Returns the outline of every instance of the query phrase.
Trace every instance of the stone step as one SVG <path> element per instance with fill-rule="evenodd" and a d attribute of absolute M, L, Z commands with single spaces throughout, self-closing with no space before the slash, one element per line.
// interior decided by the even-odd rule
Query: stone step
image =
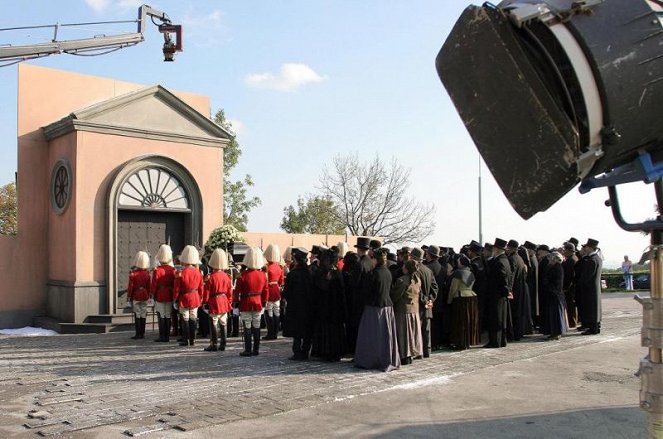
<path fill-rule="evenodd" d="M 46 316 L 40 316 L 33 319 L 35 326 L 53 330 L 61 334 L 105 333 L 114 332 L 124 332 L 133 331 L 135 328 L 131 318 L 131 314 L 128 314 L 129 318 L 125 324 L 125 317 L 123 316 L 119 319 L 120 321 L 113 323 L 96 322 L 82 323 L 74 323 L 60 322 L 54 318 Z M 154 330 L 152 326 L 152 321 L 149 315 L 146 327 L 146 332 L 158 331 L 158 325 L 155 318 Z"/>
<path fill-rule="evenodd" d="M 87 317 L 86 322 L 89 323 L 119 324 L 133 324 L 133 319 L 132 314 L 126 313 L 128 314 L 105 314 L 91 315 Z"/>

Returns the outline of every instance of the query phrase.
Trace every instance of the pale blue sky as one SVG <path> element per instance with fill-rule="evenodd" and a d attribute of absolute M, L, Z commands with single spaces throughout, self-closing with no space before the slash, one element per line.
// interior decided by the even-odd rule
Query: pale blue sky
<path fill-rule="evenodd" d="M 284 206 L 295 203 L 298 195 L 314 191 L 322 166 L 336 154 L 358 153 L 368 160 L 378 153 L 386 160 L 395 157 L 412 171 L 410 194 L 421 202 L 437 204 L 437 231 L 424 242 L 457 247 L 478 237 L 478 207 L 477 196 L 478 154 L 436 73 L 433 60 L 467 1 L 240 1 L 162 1 L 150 2 L 184 27 L 184 52 L 177 55 L 174 63 L 162 63 L 160 33 L 149 23 L 145 43 L 97 58 L 58 55 L 28 62 L 38 65 L 151 85 L 159 83 L 168 88 L 211 96 L 212 113 L 221 107 L 235 124 L 243 154 L 235 174 L 251 173 L 256 183 L 253 193 L 263 199 L 263 205 L 250 214 L 249 227 L 251 231 L 277 232 Z M 608 265 L 617 265 L 625 253 L 637 260 L 648 243 L 648 237 L 619 230 L 603 202 L 607 197 L 606 189 L 581 196 L 575 189 L 553 207 L 525 222 L 513 211 L 484 165 L 483 170 L 484 219 L 483 239 L 491 242 L 497 237 L 558 245 L 572 235 L 584 242 L 589 236 L 600 241 Z M 33 0 L 29 2 L 3 0 L 0 27 L 134 19 L 140 2 L 129 0 Z M 16 66 L 0 68 L 0 98 L 5 104 L 0 109 L 1 182 L 12 181 L 16 167 Z M 653 189 L 638 183 L 624 191 L 627 219 L 636 220 L 653 216 Z M 26 31 L 0 32 L 0 44 L 22 44 L 49 41 L 52 31 Z M 133 25 L 115 26 L 106 25 L 74 32 L 61 30 L 59 39 L 133 31 Z"/>

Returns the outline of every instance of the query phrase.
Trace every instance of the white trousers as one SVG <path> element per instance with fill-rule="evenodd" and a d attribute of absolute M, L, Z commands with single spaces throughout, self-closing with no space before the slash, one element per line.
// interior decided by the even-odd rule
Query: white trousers
<path fill-rule="evenodd" d="M 172 302 L 155 302 L 155 307 L 154 305 L 155 312 L 159 314 L 160 318 L 170 318 L 172 307 Z"/>
<path fill-rule="evenodd" d="M 147 312 L 147 301 L 133 301 L 133 311 L 135 314 L 136 318 L 146 318 Z"/>
<path fill-rule="evenodd" d="M 184 321 L 193 320 L 197 319 L 197 315 L 198 309 L 197 307 L 195 308 L 179 308 L 179 312 L 182 317 Z"/>
<path fill-rule="evenodd" d="M 240 318 L 242 321 L 245 329 L 256 328 L 260 328 L 260 323 L 261 317 L 263 313 L 263 310 L 259 311 L 247 312 L 242 311 L 240 314 Z"/>

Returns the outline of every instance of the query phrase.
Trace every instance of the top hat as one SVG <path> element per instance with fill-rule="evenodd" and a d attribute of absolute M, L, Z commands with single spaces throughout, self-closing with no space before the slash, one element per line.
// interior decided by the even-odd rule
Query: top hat
<path fill-rule="evenodd" d="M 496 238 L 494 243 L 493 246 L 499 249 L 504 250 L 506 249 L 507 241 L 504 240 L 499 238 Z"/>
<path fill-rule="evenodd" d="M 507 243 L 507 247 L 516 249 L 520 246 L 519 245 L 518 241 L 512 239 Z"/>
<path fill-rule="evenodd" d="M 418 261 L 420 261 L 424 253 L 422 249 L 417 247 L 416 247 L 412 249 L 410 255 L 411 253 L 412 258 Z"/>
<path fill-rule="evenodd" d="M 525 242 L 523 245 L 526 249 L 531 250 L 533 251 L 537 249 L 537 245 L 529 241 L 525 241 Z"/>
<path fill-rule="evenodd" d="M 469 245 L 469 250 L 474 252 L 477 253 L 481 251 L 483 247 L 476 241 L 474 239 Z"/>
<path fill-rule="evenodd" d="M 587 243 L 583 245 L 583 247 L 586 246 L 596 249 L 599 243 L 599 241 L 589 238 L 588 237 Z"/>
<path fill-rule="evenodd" d="M 536 248 L 537 251 L 541 250 L 543 251 L 550 252 L 550 249 L 548 245 L 542 244 Z"/>
<path fill-rule="evenodd" d="M 380 241 L 378 240 L 372 239 L 374 240 L 370 240 L 369 245 L 370 248 L 372 249 L 376 249 L 382 247 L 382 245 Z"/>
<path fill-rule="evenodd" d="M 573 243 L 576 248 L 577 248 L 579 244 L 579 240 L 577 238 L 573 237 L 571 237 L 567 242 Z"/>
<path fill-rule="evenodd" d="M 370 248 L 370 238 L 364 237 L 358 237 L 357 240 L 357 244 L 354 246 L 355 248 L 366 249 Z"/>
<path fill-rule="evenodd" d="M 440 256 L 440 250 L 437 246 L 433 245 L 430 245 L 426 250 L 428 254 L 435 258 L 439 258 Z"/>

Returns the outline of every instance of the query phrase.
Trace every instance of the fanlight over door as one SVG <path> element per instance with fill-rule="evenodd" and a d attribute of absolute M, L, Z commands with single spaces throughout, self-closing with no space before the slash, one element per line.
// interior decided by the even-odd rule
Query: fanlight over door
<path fill-rule="evenodd" d="M 152 209 L 186 211 L 190 211 L 190 205 L 187 193 L 178 178 L 163 168 L 153 167 L 149 167 L 141 169 L 129 177 L 123 185 L 120 191 L 118 202 L 118 208 L 141 209 Z"/>

